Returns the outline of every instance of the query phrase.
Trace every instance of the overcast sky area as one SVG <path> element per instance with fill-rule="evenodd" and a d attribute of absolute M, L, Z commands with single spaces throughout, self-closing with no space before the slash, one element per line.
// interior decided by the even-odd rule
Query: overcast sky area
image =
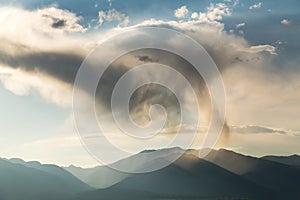
<path fill-rule="evenodd" d="M 0 157 L 10 158 L 17 157 L 27 160 L 37 160 L 43 163 L 53 163 L 66 166 L 71 164 L 86 167 L 98 164 L 83 147 L 75 129 L 72 111 L 72 96 L 74 79 L 82 61 L 99 43 L 114 34 L 132 27 L 167 27 L 187 34 L 204 47 L 216 63 L 222 75 L 226 92 L 226 122 L 230 130 L 227 136 L 219 141 L 215 148 L 224 148 L 255 156 L 300 154 L 300 65 L 300 0 L 279 1 L 227 0 L 222 1 L 190 0 L 177 1 L 171 0 L 103 0 L 97 1 L 75 0 L 71 1 L 33 0 L 0 0 L 0 102 L 1 106 L 0 119 Z M 141 52 L 123 58 L 122 67 L 150 61 L 149 54 L 169 65 L 185 65 L 180 60 L 175 63 L 162 60 L 169 55 Z M 191 148 L 199 148 L 203 135 L 199 134 Z M 108 80 L 119 73 L 118 69 L 107 74 Z M 119 138 L 114 138 L 127 146 L 133 145 Z M 187 135 L 193 127 L 186 126 Z M 99 102 L 105 104 L 102 96 Z"/>

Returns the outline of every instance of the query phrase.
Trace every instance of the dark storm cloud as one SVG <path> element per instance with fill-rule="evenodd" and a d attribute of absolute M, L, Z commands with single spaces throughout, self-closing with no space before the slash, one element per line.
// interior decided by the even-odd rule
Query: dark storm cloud
<path fill-rule="evenodd" d="M 130 100 L 130 112 L 134 121 L 139 124 L 144 125 L 151 121 L 147 113 L 152 105 L 159 104 L 163 106 L 167 111 L 167 127 L 175 126 L 179 123 L 180 111 L 180 106 L 178 101 L 175 95 L 168 89 L 159 85 L 155 84 L 149 84 L 141 87 L 135 91 Z M 157 55 L 156 50 L 147 49 L 149 50 L 140 50 L 126 54 L 121 57 L 111 64 L 104 73 L 99 82 L 100 82 L 98 87 L 96 96 L 102 106 L 104 105 L 107 112 L 111 112 L 111 98 L 113 90 L 118 80 L 128 71 L 136 66 L 140 65 L 140 62 L 157 62 L 163 63 L 159 61 L 161 57 L 168 58 L 171 56 L 167 54 L 160 51 Z M 130 60 L 133 62 L 126 62 L 126 60 Z M 133 79 L 136 77 L 132 77 Z"/>
<path fill-rule="evenodd" d="M 137 57 L 139 61 L 147 63 L 145 62 L 154 62 L 154 61 L 151 57 L 144 55 L 138 55 Z"/>
<path fill-rule="evenodd" d="M 252 62 L 256 62 L 261 60 L 261 58 L 257 56 L 253 56 L 255 57 L 242 58 L 244 57 L 235 57 L 232 61 L 231 63 L 233 64 L 236 63 L 245 63 Z"/>
<path fill-rule="evenodd" d="M 44 14 L 45 15 L 41 15 L 46 18 L 50 18 L 52 21 L 51 27 L 56 28 L 64 28 L 67 24 L 67 20 L 63 19 L 61 19 L 54 17 L 50 15 Z"/>
<path fill-rule="evenodd" d="M 196 93 L 201 109 L 205 111 L 209 116 L 211 104 L 208 91 L 204 80 L 194 67 L 187 61 L 181 57 L 172 53 L 155 49 L 144 49 L 126 54 L 113 62 L 104 73 L 100 80 L 96 95 L 98 105 L 105 109 L 107 113 L 111 113 L 111 100 L 112 92 L 118 80 L 129 70 L 142 63 L 158 63 L 169 66 L 173 68 L 184 76 L 189 81 Z M 15 69 L 21 69 L 28 72 L 39 72 L 49 75 L 67 83 L 73 84 L 78 70 L 85 56 L 69 51 L 60 52 L 56 51 L 39 51 L 26 46 L 10 43 L 9 45 L 16 49 L 19 49 L 20 53 L 16 55 L 11 55 L 2 50 L 0 53 L 0 62 Z M 180 105 L 175 95 L 168 89 L 158 85 L 153 84 L 149 84 L 138 89 L 133 95 L 130 101 L 130 112 L 133 118 L 137 123 L 144 124 L 150 121 L 148 114 L 150 107 L 154 104 L 160 104 L 166 109 L 167 115 L 166 128 L 180 125 Z M 224 130 L 229 130 L 226 124 Z M 97 110 L 103 112 L 103 108 Z M 186 89 L 182 87 L 182 92 Z"/>
<path fill-rule="evenodd" d="M 97 90 L 97 97 L 102 106 L 104 105 L 108 112 L 110 112 L 111 98 L 113 90 L 118 80 L 129 70 L 141 64 L 140 62 L 154 63 L 158 62 L 158 63 L 172 67 L 181 74 L 189 81 L 195 92 L 202 110 L 206 110 L 209 114 L 210 105 L 210 101 L 206 85 L 202 77 L 190 63 L 181 57 L 172 53 L 156 49 L 144 49 L 140 50 L 134 51 L 124 55 L 112 63 L 106 70 L 100 80 L 100 83 Z M 150 107 L 155 104 L 159 104 L 165 108 L 167 112 L 166 128 L 171 127 L 178 126 L 180 122 L 180 105 L 176 97 L 168 88 L 155 84 L 147 84 L 136 90 L 130 100 L 130 112 L 137 123 L 145 125 L 149 121 L 148 114 Z M 163 76 L 170 79 L 171 82 L 173 77 L 170 77 L 166 74 L 159 74 L 156 76 Z M 181 88 L 180 84 L 178 89 L 182 91 L 180 95 L 184 95 L 185 88 Z M 136 77 L 132 77 L 133 80 Z"/>
<path fill-rule="evenodd" d="M 8 54 L 5 50 L 0 49 L 0 63 L 11 67 L 17 69 L 21 69 L 28 72 L 40 72 L 54 77 L 62 81 L 69 83 L 73 83 L 77 72 L 83 60 L 85 55 L 81 55 L 73 52 L 44 51 L 39 51 L 23 45 L 14 44 L 10 44 L 13 48 L 21 50 L 19 54 L 15 55 Z"/>
<path fill-rule="evenodd" d="M 66 20 L 62 20 L 58 19 L 57 20 L 53 22 L 52 27 L 55 28 L 59 28 L 67 26 L 66 25 Z"/>

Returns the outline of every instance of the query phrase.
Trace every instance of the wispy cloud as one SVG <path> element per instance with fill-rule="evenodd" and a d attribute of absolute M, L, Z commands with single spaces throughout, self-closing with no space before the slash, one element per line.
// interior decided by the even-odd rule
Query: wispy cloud
<path fill-rule="evenodd" d="M 118 26 L 128 26 L 129 22 L 129 17 L 124 14 L 125 13 L 120 12 L 115 9 L 110 9 L 112 10 L 104 11 L 99 11 L 98 15 L 99 17 L 99 24 L 102 25 L 106 22 L 105 21 L 109 22 L 116 21 L 118 22 Z"/>
<path fill-rule="evenodd" d="M 262 2 L 258 2 L 260 3 L 257 3 L 249 7 L 249 10 L 258 9 L 262 7 Z"/>
<path fill-rule="evenodd" d="M 288 130 L 280 128 L 276 128 L 264 126 L 256 125 L 243 125 L 239 126 L 233 125 L 229 125 L 230 131 L 231 133 L 238 134 L 282 134 L 298 136 L 300 132 L 295 130 Z M 201 126 L 197 127 L 192 125 L 186 125 L 188 124 L 184 125 L 183 125 L 166 129 L 163 130 L 162 133 L 177 133 L 180 128 L 182 132 L 187 134 L 196 132 L 202 134 L 206 133 L 208 129 L 207 128 L 209 127 Z"/>
<path fill-rule="evenodd" d="M 5 88 L 17 95 L 25 96 L 30 94 L 31 92 L 36 91 L 45 99 L 50 102 L 56 103 L 58 105 L 65 107 L 70 107 L 71 105 L 72 89 L 72 85 L 65 82 L 44 74 L 36 72 L 31 73 L 21 70 L 17 69 L 13 69 L 9 67 L 4 67 L 0 65 L 0 80 L 3 84 Z"/>
<path fill-rule="evenodd" d="M 247 24 L 245 23 L 241 23 L 236 25 L 236 29 L 238 29 L 245 26 Z"/>
<path fill-rule="evenodd" d="M 271 54 L 276 55 L 276 47 L 275 47 L 271 45 L 256 45 L 258 46 L 253 46 L 246 48 L 240 50 L 246 52 L 250 53 L 253 53 L 268 52 Z"/>
<path fill-rule="evenodd" d="M 274 133 L 281 134 L 286 134 L 290 133 L 290 131 L 268 127 L 261 126 L 255 125 L 246 125 L 244 126 L 232 126 L 230 127 L 232 132 L 234 133 L 247 134 L 276 134 Z"/>

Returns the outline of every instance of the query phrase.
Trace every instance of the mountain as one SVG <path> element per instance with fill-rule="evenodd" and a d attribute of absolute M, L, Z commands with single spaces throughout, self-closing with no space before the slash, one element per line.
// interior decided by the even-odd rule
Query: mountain
<path fill-rule="evenodd" d="M 111 194 L 116 193 L 112 191 L 131 191 L 132 195 L 138 192 L 143 191 L 149 193 L 149 197 L 163 198 L 184 197 L 194 198 L 223 197 L 232 197 L 236 198 L 241 197 L 253 199 L 299 199 L 300 195 L 298 190 L 300 183 L 300 172 L 298 168 L 292 167 L 268 160 L 247 156 L 223 149 L 219 150 L 213 150 L 203 159 L 199 159 L 199 150 L 189 150 L 185 151 L 179 148 L 173 148 L 169 149 L 144 151 L 138 154 L 119 161 L 113 164 L 114 167 L 122 167 L 126 169 L 141 171 L 146 170 L 150 167 L 160 162 L 167 162 L 179 154 L 184 153 L 182 157 L 167 167 L 154 172 L 149 173 L 135 174 L 116 172 L 124 175 L 118 183 L 106 189 L 97 190 L 92 193 L 87 192 L 82 196 L 78 195 L 78 199 L 82 199 L 85 195 L 90 196 L 93 200 L 98 195 L 103 195 L 110 199 L 114 199 L 116 196 L 109 196 L 111 190 Z M 98 168 L 92 174 L 96 174 L 101 172 L 102 168 Z M 98 175 L 98 181 L 102 177 Z"/>
<path fill-rule="evenodd" d="M 293 155 L 289 156 L 265 156 L 261 158 L 263 159 L 276 162 L 292 166 L 300 167 L 300 156 L 298 155 Z"/>
<path fill-rule="evenodd" d="M 119 187 L 113 186 L 111 188 L 96 190 L 94 191 L 81 193 L 78 195 L 73 199 L 71 200 L 97 200 L 101 199 L 108 200 L 152 200 L 156 199 L 165 198 L 164 196 L 157 194 L 149 192 L 137 190 L 124 189 Z"/>
<path fill-rule="evenodd" d="M 32 161 L 26 162 L 24 160 L 16 158 L 11 158 L 13 159 L 9 159 L 9 162 L 22 165 L 26 167 L 33 168 L 38 170 L 55 176 L 58 177 L 71 187 L 78 188 L 77 191 L 82 192 L 80 191 L 85 191 L 93 188 L 87 186 L 84 182 L 77 178 L 71 173 L 64 169 L 58 166 L 51 164 L 42 164 L 36 161 Z"/>
<path fill-rule="evenodd" d="M 173 197 L 171 196 L 184 197 L 221 197 L 242 198 L 249 197 L 257 199 L 264 199 L 273 197 L 271 192 L 247 180 L 212 163 L 196 157 L 192 155 L 184 154 L 179 160 L 164 168 L 154 172 L 143 174 L 136 174 L 126 179 L 118 184 L 118 187 L 130 189 L 137 189 L 160 194 L 166 196 Z M 164 162 L 164 158 L 158 158 L 152 162 Z"/>
<path fill-rule="evenodd" d="M 111 186 L 123 180 L 132 175 L 129 173 L 121 172 L 113 169 L 107 166 L 100 166 L 93 168 L 84 169 L 79 167 L 76 167 L 71 165 L 71 166 L 64 168 L 68 171 L 81 180 L 90 185 L 96 188 L 106 188 Z M 151 150 L 146 150 L 140 153 L 113 163 L 112 166 L 116 168 L 123 168 L 129 170 L 127 171 L 147 170 L 148 164 L 155 160 L 159 158 L 171 159 L 174 156 L 178 157 L 178 155 L 183 153 L 183 150 L 179 148 L 169 148 L 171 149 Z"/>
<path fill-rule="evenodd" d="M 236 153 L 232 151 L 222 149 L 217 151 L 213 149 L 205 158 L 205 159 L 217 165 L 251 181 L 259 185 L 272 190 L 276 193 L 276 196 L 282 199 L 300 199 L 300 169 L 296 167 L 285 165 L 280 163 L 258 158 L 244 155 Z"/>
<path fill-rule="evenodd" d="M 95 188 L 106 188 L 111 186 L 125 179 L 129 175 L 126 173 L 120 172 L 106 166 L 98 166 L 94 168 L 82 168 L 71 165 L 71 166 L 63 168 L 66 170 L 82 181 Z"/>
<path fill-rule="evenodd" d="M 212 150 L 204 159 L 198 158 L 199 150 L 185 150 L 176 148 L 157 150 L 147 150 L 112 164 L 113 167 L 121 167 L 131 171 L 141 172 L 159 164 L 166 164 L 183 153 L 181 157 L 166 167 L 149 173 L 131 173 L 119 172 L 106 166 L 101 166 L 87 169 L 71 166 L 64 169 L 54 165 L 44 165 L 37 162 L 26 162 L 20 159 L 0 160 L 0 200 L 17 200 L 21 199 L 40 200 L 56 199 L 61 200 L 96 200 L 100 199 L 111 200 L 125 200 L 138 199 L 142 200 L 159 199 L 216 199 L 221 198 L 226 199 L 252 199 L 256 200 L 273 199 L 283 199 L 296 200 L 300 199 L 300 168 L 264 159 L 244 155 L 223 149 L 219 150 Z M 93 186 L 98 186 L 93 189 L 86 184 L 78 180 L 77 178 Z"/>
<path fill-rule="evenodd" d="M 101 189 L 96 191 L 79 194 L 76 199 L 97 199 L 97 197 L 105 197 L 105 199 L 133 199 L 132 195 L 141 199 L 147 199 L 170 198 L 174 199 L 181 198 L 213 198 L 218 197 L 239 198 L 262 199 L 269 199 L 274 198 L 272 191 L 256 184 L 248 180 L 207 161 L 185 153 L 180 159 L 166 167 L 156 171 L 148 173 L 136 174 L 129 174 L 128 177 L 111 187 L 106 189 Z M 169 158 L 164 155 L 170 155 L 174 149 L 156 151 L 157 158 L 151 160 L 143 164 L 150 165 L 160 162 L 165 162 Z M 128 161 L 137 160 L 140 154 L 142 158 L 147 157 L 147 151 L 121 161 L 123 165 Z M 143 168 L 141 163 L 139 166 Z"/>
<path fill-rule="evenodd" d="M 33 167 L 23 165 L 23 164 L 14 163 L 7 160 L 0 159 L 0 200 L 19 200 L 23 199 L 38 200 L 48 200 L 56 199 L 61 200 L 69 198 L 78 192 L 91 190 L 92 188 L 88 186 L 88 185 L 77 179 L 72 175 L 65 171 L 65 173 L 58 168 L 53 166 L 49 167 L 40 167 L 46 170 L 40 170 Z"/>

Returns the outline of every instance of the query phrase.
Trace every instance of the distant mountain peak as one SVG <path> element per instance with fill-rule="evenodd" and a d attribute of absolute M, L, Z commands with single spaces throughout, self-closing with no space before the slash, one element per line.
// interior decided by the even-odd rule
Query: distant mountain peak
<path fill-rule="evenodd" d="M 23 164 L 27 162 L 20 158 L 10 158 L 12 159 L 7 159 L 9 162 L 17 164 Z"/>
<path fill-rule="evenodd" d="M 67 167 L 64 168 L 75 169 L 84 169 L 81 167 L 76 166 L 72 164 Z"/>
<path fill-rule="evenodd" d="M 181 151 L 185 150 L 179 147 L 170 147 L 172 148 L 157 149 L 147 149 L 140 152 L 141 153 L 149 153 L 161 151 Z"/>
<path fill-rule="evenodd" d="M 262 159 L 271 161 L 276 162 L 287 165 L 300 167 L 300 156 L 296 154 L 292 154 L 294 155 L 286 156 L 266 156 L 262 157 Z"/>

